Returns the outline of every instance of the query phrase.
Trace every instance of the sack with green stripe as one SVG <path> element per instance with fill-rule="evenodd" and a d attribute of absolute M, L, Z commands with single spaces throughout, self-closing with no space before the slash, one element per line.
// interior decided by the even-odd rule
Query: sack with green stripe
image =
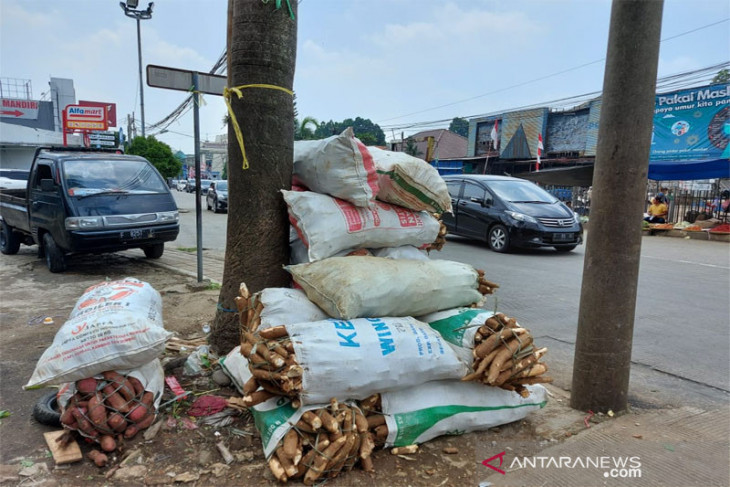
<path fill-rule="evenodd" d="M 452 212 L 451 199 L 445 182 L 437 170 L 425 161 L 402 152 L 395 152 L 369 147 L 370 153 L 375 163 L 377 172 L 379 189 L 377 196 L 379 200 L 414 210 L 441 214 L 445 212 Z"/>
<path fill-rule="evenodd" d="M 420 444 L 442 435 L 455 435 L 484 430 L 523 419 L 531 412 L 538 410 L 547 404 L 547 390 L 541 385 L 527 386 L 531 394 L 526 398 L 515 392 L 471 382 L 451 381 L 435 381 L 405 389 L 381 394 L 381 406 L 388 430 L 385 447 L 393 447 Z"/>
<path fill-rule="evenodd" d="M 429 324 L 429 326 L 437 331 L 448 342 L 457 347 L 464 348 L 470 350 L 474 348 L 475 342 L 475 336 L 478 329 L 490 317 L 494 315 L 494 313 L 481 308 L 461 307 L 431 313 L 418 317 L 418 320 Z"/>

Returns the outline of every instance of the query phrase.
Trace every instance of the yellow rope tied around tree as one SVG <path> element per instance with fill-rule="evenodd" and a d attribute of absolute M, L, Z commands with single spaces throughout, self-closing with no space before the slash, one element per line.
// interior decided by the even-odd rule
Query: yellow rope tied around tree
<path fill-rule="evenodd" d="M 279 86 L 267 84 L 250 84 L 248 85 L 243 85 L 230 88 L 226 87 L 224 90 L 223 95 L 238 142 L 242 152 L 243 160 L 242 169 L 245 170 L 249 168 L 249 163 L 246 155 L 242 132 L 232 108 L 230 100 L 233 93 L 240 99 L 242 96 L 242 90 L 248 88 L 262 88 L 278 90 L 293 96 L 293 91 Z"/>

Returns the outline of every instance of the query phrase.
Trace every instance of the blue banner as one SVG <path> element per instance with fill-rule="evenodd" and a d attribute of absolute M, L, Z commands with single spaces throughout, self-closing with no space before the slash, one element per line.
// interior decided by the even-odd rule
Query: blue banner
<path fill-rule="evenodd" d="M 716 84 L 708 86 L 655 95 L 655 105 L 654 126 L 651 146 L 650 161 L 682 161 L 726 158 L 730 157 L 730 84 Z"/>

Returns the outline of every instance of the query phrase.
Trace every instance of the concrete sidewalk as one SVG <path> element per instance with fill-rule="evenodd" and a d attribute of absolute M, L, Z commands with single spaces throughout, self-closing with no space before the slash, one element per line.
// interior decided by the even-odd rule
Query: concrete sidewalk
<path fill-rule="evenodd" d="M 480 486 L 543 486 L 547 487 L 590 486 L 668 486 L 687 487 L 730 486 L 730 409 L 727 404 L 722 408 L 713 410 L 685 407 L 674 409 L 640 409 L 612 418 L 602 416 L 603 421 L 585 426 L 583 420 L 586 414 L 569 408 L 569 392 L 550 386 L 554 393 L 546 409 L 531 414 L 536 435 L 546 440 L 539 453 L 522 456 L 522 449 L 519 442 L 483 445 L 476 448 L 477 474 L 475 479 Z M 126 250 L 125 255 L 191 278 L 197 278 L 197 253 L 167 248 L 159 260 L 146 259 L 141 250 Z M 203 276 L 213 282 L 223 282 L 224 253 L 206 250 L 203 254 Z M 480 463 L 494 457 L 488 464 L 500 469 L 504 474 Z"/>

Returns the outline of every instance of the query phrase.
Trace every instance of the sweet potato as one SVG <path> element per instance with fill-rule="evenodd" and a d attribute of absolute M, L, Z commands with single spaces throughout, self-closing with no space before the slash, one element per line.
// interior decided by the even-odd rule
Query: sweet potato
<path fill-rule="evenodd" d="M 62 413 L 60 418 L 60 422 L 64 425 L 71 427 L 72 425 L 76 425 L 76 421 L 73 415 L 73 410 L 78 408 L 76 405 L 70 405 Z"/>
<path fill-rule="evenodd" d="M 88 411 L 87 415 L 94 427 L 101 431 L 105 431 L 108 430 L 107 419 L 107 412 L 101 395 L 99 392 L 95 392 L 89 400 L 88 407 Z"/>
<path fill-rule="evenodd" d="M 82 394 L 92 394 L 97 391 L 98 383 L 97 379 L 91 377 L 76 381 L 75 385 L 77 390 Z"/>
<path fill-rule="evenodd" d="M 140 381 L 136 378 L 132 376 L 128 376 L 128 380 L 132 386 L 135 394 L 135 398 L 141 396 L 144 392 L 144 387 Z"/>
<path fill-rule="evenodd" d="M 103 453 L 97 450 L 92 450 L 87 453 L 87 457 L 98 467 L 103 467 L 107 465 L 108 461 L 108 456 Z"/>
<path fill-rule="evenodd" d="M 108 385 L 103 388 L 103 391 L 105 398 L 104 400 L 109 409 L 122 413 L 128 413 L 130 410 L 130 406 L 129 402 L 124 399 L 117 391 L 116 393 L 114 386 Z"/>
<path fill-rule="evenodd" d="M 151 412 L 150 413 L 147 417 L 143 418 L 140 422 L 135 425 L 140 431 L 149 427 L 154 421 L 157 415 Z"/>
<path fill-rule="evenodd" d="M 138 423 L 144 419 L 147 415 L 153 408 L 152 404 L 153 400 L 153 393 L 150 391 L 146 391 L 143 395 L 140 403 L 132 407 L 132 408 L 126 416 L 126 419 L 134 423 Z"/>
<path fill-rule="evenodd" d="M 137 425 L 133 424 L 131 424 L 125 429 L 124 434 L 124 439 L 131 439 L 138 433 L 139 429 Z"/>
<path fill-rule="evenodd" d="M 100 444 L 103 451 L 108 453 L 116 450 L 117 446 L 114 437 L 110 435 L 103 435 L 100 439 Z"/>
<path fill-rule="evenodd" d="M 114 412 L 108 416 L 107 421 L 108 426 L 112 429 L 117 432 L 122 432 L 127 428 L 127 423 L 124 417 L 120 413 Z"/>
<path fill-rule="evenodd" d="M 94 438 L 98 437 L 98 431 L 94 428 L 92 424 L 85 415 L 85 411 L 77 407 L 72 409 L 72 414 L 78 425 L 78 430 L 88 436 Z"/>
<path fill-rule="evenodd" d="M 131 384 L 129 380 L 117 372 L 115 371 L 106 371 L 102 373 L 102 374 L 105 379 L 113 383 L 114 386 L 127 401 L 131 401 L 136 396 L 133 385 Z"/>

